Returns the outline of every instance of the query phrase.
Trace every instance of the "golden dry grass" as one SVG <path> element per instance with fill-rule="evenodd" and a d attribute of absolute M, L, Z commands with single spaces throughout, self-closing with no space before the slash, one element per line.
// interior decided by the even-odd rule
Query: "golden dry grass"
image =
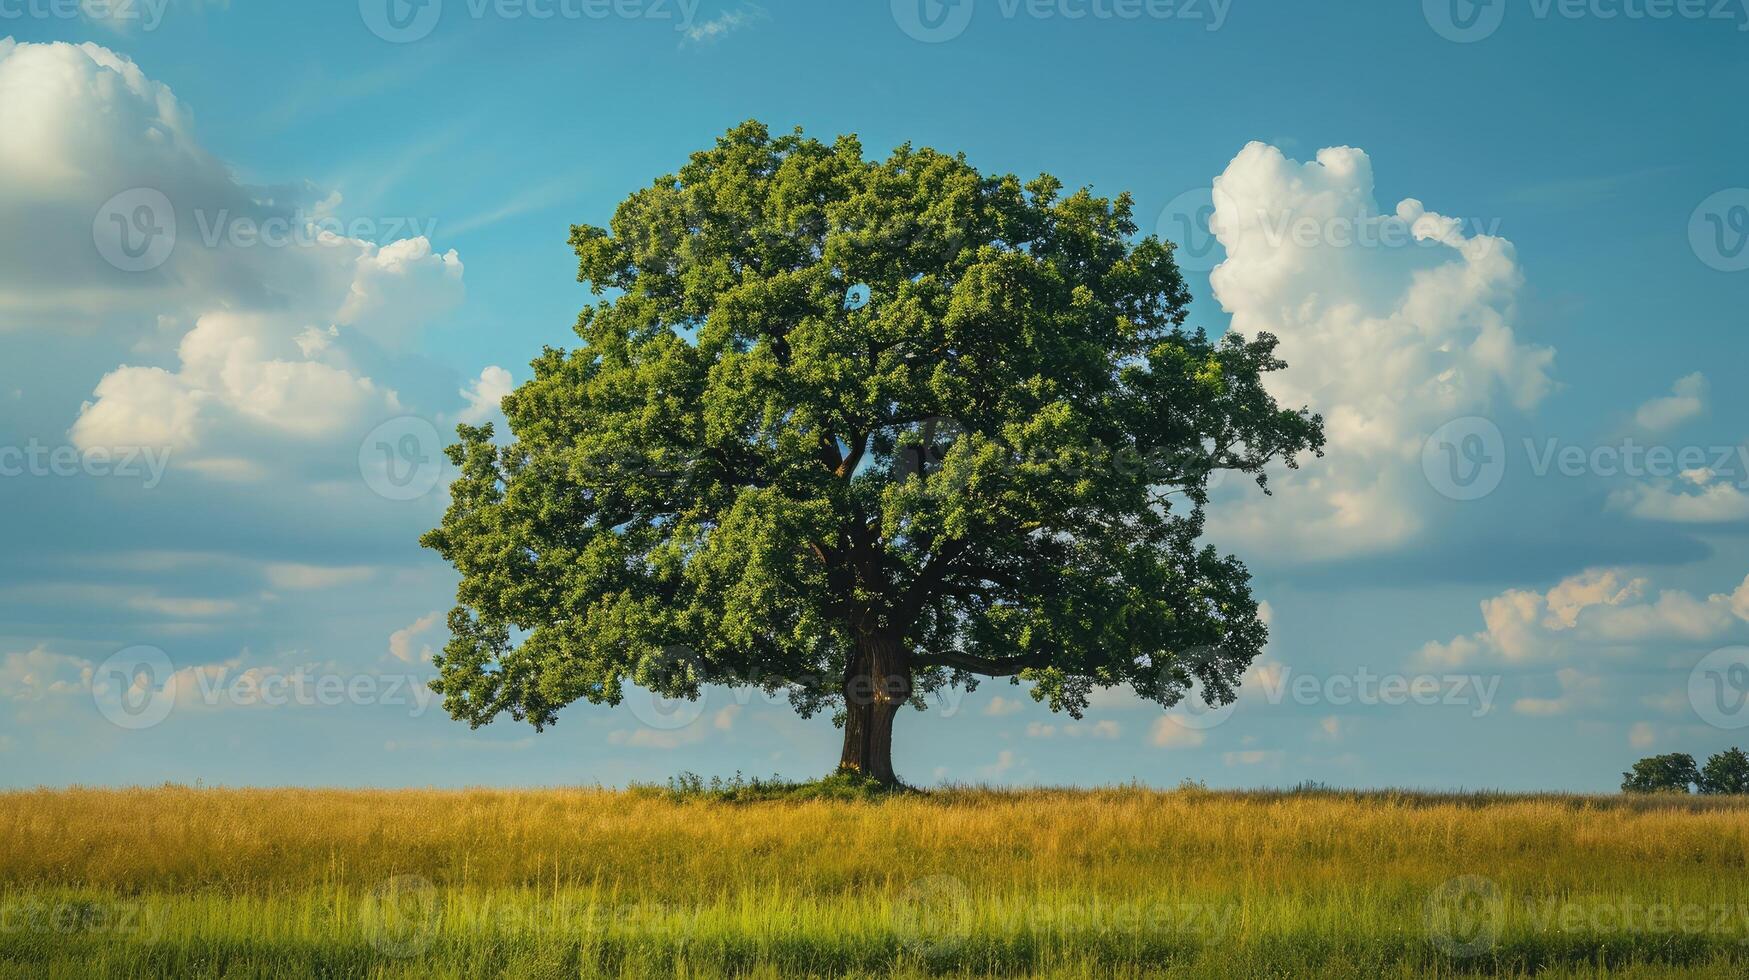
<path fill-rule="evenodd" d="M 163 788 L 0 793 L 0 892 L 12 924 L 0 920 L 0 961 L 29 972 L 72 963 L 139 974 L 228 966 L 239 970 L 543 975 L 815 973 L 821 975 L 941 973 L 1077 975 L 1252 972 L 1377 974 L 1381 972 L 1699 971 L 1740 977 L 1749 963 L 1749 803 L 1738 800 L 1172 792 L 955 790 L 872 801 L 725 802 L 603 790 L 458 791 L 226 790 Z M 71 903 L 75 926 L 56 930 L 43 916 Z M 118 908 L 143 924 L 128 931 L 114 926 Z"/>

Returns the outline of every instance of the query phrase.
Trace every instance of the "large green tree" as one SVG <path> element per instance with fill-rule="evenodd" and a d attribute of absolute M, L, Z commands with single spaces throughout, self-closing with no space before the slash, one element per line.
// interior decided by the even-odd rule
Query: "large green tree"
<path fill-rule="evenodd" d="M 1320 418 L 1278 406 L 1262 382 L 1280 363 L 1272 336 L 1211 338 L 1183 327 L 1189 296 L 1168 243 L 1138 236 L 1130 198 L 1067 193 L 1055 177 L 985 176 L 960 157 L 906 146 L 875 162 L 853 136 L 829 144 L 748 122 L 620 204 L 608 228 L 573 227 L 580 277 L 599 299 L 579 316 L 580 347 L 543 351 L 530 379 L 502 402 L 514 441 L 498 445 L 490 427 L 463 426 L 449 454 L 460 470 L 442 526 L 423 538 L 462 574 L 436 687 L 451 714 L 478 727 L 505 712 L 540 729 L 576 699 L 616 705 L 628 680 L 671 697 L 696 697 L 702 685 L 754 685 L 787 695 L 803 716 L 830 709 L 843 727 L 842 767 L 891 784 L 894 716 L 935 689 L 999 676 L 1030 684 L 1031 697 L 1079 717 L 1093 688 L 1123 685 L 1166 707 L 1194 686 L 1210 704 L 1226 703 L 1266 638 L 1244 564 L 1200 543 L 1210 478 L 1234 470 L 1265 486 L 1265 465 L 1322 451 Z"/>

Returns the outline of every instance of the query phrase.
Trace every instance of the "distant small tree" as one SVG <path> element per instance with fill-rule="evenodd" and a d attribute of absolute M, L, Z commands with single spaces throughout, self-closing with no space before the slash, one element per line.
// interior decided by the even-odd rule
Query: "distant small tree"
<path fill-rule="evenodd" d="M 1725 795 L 1749 794 L 1749 755 L 1739 748 L 1733 747 L 1710 758 L 1700 773 L 1698 781 L 1700 792 L 1708 794 Z"/>
<path fill-rule="evenodd" d="M 1630 771 L 1624 773 L 1621 789 L 1625 793 L 1690 793 L 1692 785 L 1700 782 L 1701 777 L 1693 757 L 1685 753 L 1672 753 L 1645 758 L 1637 762 Z"/>

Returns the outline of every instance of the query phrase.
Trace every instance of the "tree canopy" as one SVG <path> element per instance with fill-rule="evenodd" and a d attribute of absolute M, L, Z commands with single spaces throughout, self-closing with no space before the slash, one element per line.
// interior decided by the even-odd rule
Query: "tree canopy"
<path fill-rule="evenodd" d="M 1623 773 L 1623 782 L 1621 788 L 1624 793 L 1689 793 L 1693 785 L 1699 782 L 1700 777 L 1694 758 L 1687 753 L 1670 753 L 1646 758 L 1636 762 L 1630 771 Z"/>
<path fill-rule="evenodd" d="M 1190 297 L 1167 242 L 1138 236 L 1131 197 L 1066 191 L 1055 177 L 985 176 L 960 156 L 902 145 L 883 161 L 870 160 L 852 135 L 828 144 L 747 122 L 619 205 L 608 228 L 575 225 L 570 240 L 594 299 L 577 320 L 578 347 L 542 351 L 530 379 L 502 402 L 512 439 L 500 445 L 491 426 L 462 426 L 449 455 L 460 470 L 442 526 L 422 538 L 462 574 L 436 687 L 452 715 L 478 726 L 504 713 L 542 728 L 575 700 L 617 704 L 630 681 L 672 697 L 696 697 L 702 685 L 753 685 L 784 693 L 804 717 L 829 709 L 846 728 L 843 766 L 891 782 L 891 716 L 941 686 L 1013 677 L 1051 708 L 1079 716 L 1094 689 L 1126 685 L 1143 698 L 1171 707 L 1194 685 L 1211 704 L 1226 703 L 1267 637 L 1244 563 L 1200 542 L 1211 477 L 1235 470 L 1267 490 L 1266 467 L 1322 451 L 1322 421 L 1307 409 L 1277 406 L 1263 379 L 1281 366 L 1272 336 L 1211 338 L 1184 325 Z"/>

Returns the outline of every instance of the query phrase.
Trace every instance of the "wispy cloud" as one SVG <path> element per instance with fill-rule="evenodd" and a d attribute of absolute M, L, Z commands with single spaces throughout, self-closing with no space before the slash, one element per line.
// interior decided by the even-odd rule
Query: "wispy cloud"
<path fill-rule="evenodd" d="M 568 178 L 554 180 L 521 192 L 495 207 L 444 226 L 442 230 L 446 238 L 453 238 L 497 224 L 505 220 L 557 205 L 576 195 L 576 181 Z"/>
<path fill-rule="evenodd" d="M 769 19 L 769 15 L 764 8 L 748 2 L 732 10 L 725 11 L 712 19 L 690 26 L 684 33 L 682 45 L 712 43 L 757 21 Z"/>

